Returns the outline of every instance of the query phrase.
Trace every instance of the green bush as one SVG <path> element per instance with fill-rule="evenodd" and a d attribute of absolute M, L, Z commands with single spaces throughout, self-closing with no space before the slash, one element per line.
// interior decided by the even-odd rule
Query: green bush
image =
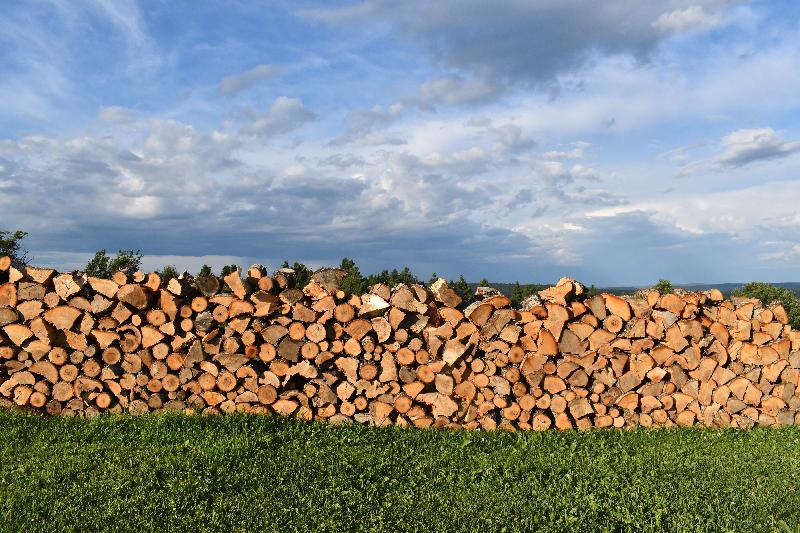
<path fill-rule="evenodd" d="M 129 276 L 140 269 L 142 257 L 141 250 L 119 250 L 117 254 L 113 259 L 107 255 L 107 251 L 104 249 L 97 252 L 93 258 L 88 262 L 84 270 L 87 275 L 100 278 L 110 279 L 117 271 L 125 271 Z"/>
<path fill-rule="evenodd" d="M 786 311 L 789 318 L 789 322 L 795 329 L 800 328 L 800 299 L 794 292 L 787 288 L 778 287 L 764 282 L 752 282 L 733 290 L 731 296 L 740 296 L 759 299 L 766 305 L 776 302 L 781 303 Z"/>
<path fill-rule="evenodd" d="M 28 252 L 22 247 L 22 241 L 28 234 L 22 230 L 10 231 L 0 230 L 0 256 L 8 256 L 16 261 L 24 264 L 27 263 Z"/>
<path fill-rule="evenodd" d="M 166 265 L 159 273 L 162 279 L 162 282 L 166 282 L 179 276 L 179 273 L 174 265 Z"/>
<path fill-rule="evenodd" d="M 656 290 L 661 294 L 670 294 L 674 292 L 674 288 L 670 281 L 666 279 L 661 279 L 652 287 Z"/>

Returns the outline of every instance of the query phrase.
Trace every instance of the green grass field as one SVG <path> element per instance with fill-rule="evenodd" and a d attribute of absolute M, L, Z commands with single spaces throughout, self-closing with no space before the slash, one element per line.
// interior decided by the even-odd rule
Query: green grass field
<path fill-rule="evenodd" d="M 0 530 L 148 531 L 152 530 L 267 531 L 316 530 L 339 531 L 515 531 L 800 531 L 800 428 L 737 430 L 659 430 L 525 433 L 382 429 L 326 426 L 264 416 L 185 417 L 181 416 L 103 417 L 93 420 L 49 418 L 0 413 Z"/>

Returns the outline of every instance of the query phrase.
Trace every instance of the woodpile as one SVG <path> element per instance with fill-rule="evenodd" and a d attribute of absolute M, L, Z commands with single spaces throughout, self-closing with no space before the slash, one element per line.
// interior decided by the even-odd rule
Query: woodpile
<path fill-rule="evenodd" d="M 527 302 L 524 309 L 512 309 L 510 299 L 494 291 L 482 291 L 480 299 L 466 306 L 442 278 L 431 285 L 376 285 L 364 296 L 349 295 L 338 289 L 344 273 L 332 268 L 316 272 L 307 287 L 296 287 L 291 269 L 280 269 L 271 276 L 260 265 L 222 278 L 184 275 L 166 282 L 156 273 L 115 274 L 111 280 L 35 267 L 19 267 L 0 257 L 0 404 L 56 415 L 92 416 L 101 412 L 268 412 L 308 419 L 383 425 L 524 429 L 694 425 L 743 427 L 800 423 L 800 335 L 790 328 L 784 308 L 749 299 L 725 300 L 720 290 L 662 295 L 653 290 L 628 298 L 605 294 L 589 296 L 579 282 L 565 278 Z"/>

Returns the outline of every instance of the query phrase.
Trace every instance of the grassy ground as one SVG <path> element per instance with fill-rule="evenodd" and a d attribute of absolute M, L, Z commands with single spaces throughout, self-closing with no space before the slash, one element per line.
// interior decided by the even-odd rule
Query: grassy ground
<path fill-rule="evenodd" d="M 302 530 L 447 531 L 507 530 L 584 531 L 800 531 L 800 428 L 743 431 L 661 430 L 529 433 L 525 434 L 332 427 L 261 416 L 190 417 L 152 416 L 137 418 L 105 417 L 93 420 L 47 418 L 0 413 L 0 530 L 147 531 L 151 530 L 278 531 Z"/>

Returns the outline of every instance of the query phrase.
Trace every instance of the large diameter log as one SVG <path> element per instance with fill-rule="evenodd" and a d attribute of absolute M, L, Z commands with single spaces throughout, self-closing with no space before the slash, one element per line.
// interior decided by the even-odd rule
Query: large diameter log
<path fill-rule="evenodd" d="M 88 277 L 87 280 L 92 290 L 108 298 L 114 298 L 120 288 L 114 280 L 95 277 Z"/>
<path fill-rule="evenodd" d="M 457 308 L 462 302 L 461 297 L 448 285 L 446 280 L 442 278 L 439 278 L 429 287 L 436 301 L 450 308 Z"/>
<path fill-rule="evenodd" d="M 235 271 L 224 277 L 223 280 L 230 289 L 232 293 L 240 299 L 245 299 L 247 295 L 247 290 L 241 278 L 241 270 L 238 266 Z"/>
<path fill-rule="evenodd" d="M 632 312 L 630 304 L 622 298 L 611 294 L 602 294 L 608 312 L 617 316 L 626 321 L 630 321 L 632 314 Z"/>
<path fill-rule="evenodd" d="M 23 324 L 10 324 L 3 327 L 3 331 L 11 342 L 19 347 L 27 340 L 33 336 L 32 330 Z"/>
<path fill-rule="evenodd" d="M 137 284 L 126 284 L 119 288 L 116 295 L 116 299 L 137 309 L 142 310 L 148 306 L 149 300 L 147 290 L 143 287 Z"/>
<path fill-rule="evenodd" d="M 347 274 L 346 270 L 335 268 L 323 268 L 314 272 L 311 277 L 311 281 L 317 284 L 329 294 L 335 294 L 338 290 L 343 280 Z"/>
<path fill-rule="evenodd" d="M 15 284 L 11 283 L 7 283 L 0 285 L 0 307 L 16 307 L 18 299 L 17 296 L 17 288 Z"/>
<path fill-rule="evenodd" d="M 53 279 L 55 290 L 58 295 L 63 301 L 67 301 L 72 296 L 78 293 L 82 288 L 86 282 L 86 276 L 68 273 L 57 276 Z"/>
<path fill-rule="evenodd" d="M 389 303 L 379 296 L 375 294 L 366 294 L 362 296 L 362 304 L 359 310 L 359 315 L 364 318 L 374 318 L 383 315 L 390 307 Z"/>
<path fill-rule="evenodd" d="M 15 309 L 8 307 L 0 307 L 0 327 L 16 322 L 20 319 L 19 315 Z"/>
<path fill-rule="evenodd" d="M 46 321 L 53 325 L 57 330 L 68 330 L 72 328 L 76 321 L 82 314 L 80 310 L 70 306 L 58 306 L 46 311 L 43 315 Z"/>

